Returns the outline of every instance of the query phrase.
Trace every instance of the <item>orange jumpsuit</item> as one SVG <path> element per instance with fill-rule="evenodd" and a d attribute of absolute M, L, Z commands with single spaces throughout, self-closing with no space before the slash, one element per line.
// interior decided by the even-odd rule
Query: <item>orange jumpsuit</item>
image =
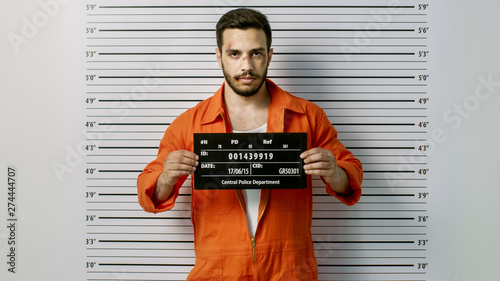
<path fill-rule="evenodd" d="M 312 213 L 312 187 L 310 175 L 306 189 L 262 189 L 261 194 L 257 229 L 253 239 L 249 233 L 246 220 L 244 196 L 240 190 L 194 190 L 192 185 L 191 218 L 194 230 L 196 260 L 187 280 L 251 280 L 272 281 L 295 280 L 317 280 L 317 266 L 311 233 Z M 308 148 L 319 147 L 331 150 L 337 160 L 337 164 L 347 172 L 353 193 L 346 197 L 339 196 L 326 184 L 326 191 L 347 205 L 354 205 L 361 197 L 361 184 L 363 175 L 361 163 L 337 140 L 337 133 L 321 108 L 309 101 L 290 95 L 267 78 L 266 84 L 270 93 L 271 99 L 268 111 L 267 132 L 307 132 Z M 182 149 L 193 151 L 193 133 L 211 133 L 232 132 L 227 111 L 223 101 L 223 85 L 213 96 L 186 111 L 171 123 L 161 141 L 157 158 L 146 166 L 138 178 L 138 201 L 145 211 L 155 213 L 165 211 L 173 208 L 181 186 L 187 177 L 180 178 L 175 186 L 172 197 L 156 207 L 151 199 L 155 189 L 156 181 L 163 169 L 163 162 L 169 152 Z"/>

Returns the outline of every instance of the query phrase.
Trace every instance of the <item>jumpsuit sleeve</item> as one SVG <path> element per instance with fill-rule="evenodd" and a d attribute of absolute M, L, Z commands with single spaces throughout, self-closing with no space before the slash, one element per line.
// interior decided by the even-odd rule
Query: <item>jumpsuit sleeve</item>
<path fill-rule="evenodd" d="M 321 176 L 321 180 L 325 183 L 327 193 L 339 199 L 340 201 L 349 206 L 356 204 L 359 200 L 361 196 L 361 187 L 363 176 L 363 171 L 361 162 L 337 139 L 337 132 L 328 119 L 323 110 L 321 110 L 321 116 L 317 119 L 319 120 L 316 129 L 316 142 L 315 147 L 325 148 L 332 151 L 337 161 L 337 165 L 345 170 L 348 176 L 350 185 L 353 191 L 351 194 L 344 196 L 337 194 L 326 182 Z"/>
<path fill-rule="evenodd" d="M 156 185 L 157 180 L 163 170 L 163 163 L 169 153 L 176 150 L 185 149 L 183 145 L 179 145 L 183 142 L 177 139 L 177 136 L 182 135 L 175 131 L 176 126 L 173 122 L 167 129 L 160 143 L 156 159 L 149 163 L 138 177 L 137 182 L 138 201 L 142 208 L 147 212 L 156 213 L 166 211 L 171 209 L 175 206 L 175 201 L 179 195 L 179 190 L 185 180 L 186 180 L 187 176 L 181 176 L 174 186 L 173 192 L 168 200 L 156 206 L 152 200 Z"/>

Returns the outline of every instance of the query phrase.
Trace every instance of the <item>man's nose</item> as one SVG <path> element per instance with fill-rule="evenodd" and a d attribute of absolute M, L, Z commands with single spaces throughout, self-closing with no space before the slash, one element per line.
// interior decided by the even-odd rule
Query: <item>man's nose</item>
<path fill-rule="evenodd" d="M 250 56 L 248 54 L 244 54 L 241 59 L 241 69 L 242 71 L 246 71 L 253 70 L 253 63 Z"/>

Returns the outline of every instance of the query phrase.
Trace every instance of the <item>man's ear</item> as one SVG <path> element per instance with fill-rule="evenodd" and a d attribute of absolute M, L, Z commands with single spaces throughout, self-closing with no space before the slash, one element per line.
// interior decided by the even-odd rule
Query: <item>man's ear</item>
<path fill-rule="evenodd" d="M 217 48 L 215 48 L 215 51 L 218 64 L 221 69 L 222 67 L 222 59 L 220 50 Z"/>
<path fill-rule="evenodd" d="M 273 53 L 273 48 L 270 48 L 269 52 L 268 53 L 268 59 L 267 66 L 269 67 Z"/>

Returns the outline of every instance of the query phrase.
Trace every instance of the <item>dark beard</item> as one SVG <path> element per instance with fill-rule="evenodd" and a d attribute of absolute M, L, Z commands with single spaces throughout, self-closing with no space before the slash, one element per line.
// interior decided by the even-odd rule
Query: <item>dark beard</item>
<path fill-rule="evenodd" d="M 245 97 L 249 97 L 255 95 L 260 89 L 264 83 L 267 76 L 267 69 L 266 67 L 265 71 L 262 76 L 256 75 L 255 75 L 250 71 L 241 74 L 235 77 L 231 77 L 224 69 L 224 67 L 222 64 L 222 68 L 225 79 L 230 87 L 232 88 L 235 93 L 241 96 Z M 251 76 L 255 78 L 256 80 L 261 79 L 260 84 L 255 88 L 245 89 L 247 90 L 237 88 L 236 82 L 236 78 L 240 76 Z"/>

